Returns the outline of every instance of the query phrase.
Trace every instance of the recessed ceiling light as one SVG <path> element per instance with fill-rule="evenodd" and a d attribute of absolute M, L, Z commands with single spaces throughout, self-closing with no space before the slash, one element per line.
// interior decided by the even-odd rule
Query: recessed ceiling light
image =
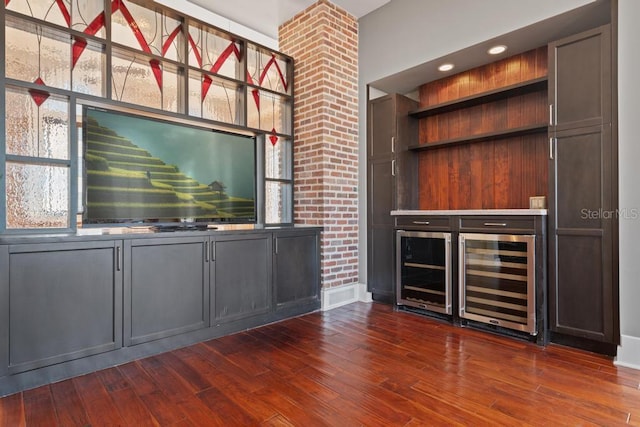
<path fill-rule="evenodd" d="M 438 67 L 438 70 L 443 72 L 446 71 L 452 70 L 454 67 L 454 65 L 450 63 L 446 63 L 441 65 Z"/>
<path fill-rule="evenodd" d="M 488 51 L 488 53 L 492 55 L 496 55 L 505 52 L 507 49 L 508 48 L 504 45 L 498 45 L 491 47 Z"/>

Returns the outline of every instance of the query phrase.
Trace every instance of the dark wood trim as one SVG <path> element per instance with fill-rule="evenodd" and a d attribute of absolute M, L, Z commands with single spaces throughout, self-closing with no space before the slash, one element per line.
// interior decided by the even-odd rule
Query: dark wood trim
<path fill-rule="evenodd" d="M 507 129 L 489 132 L 471 136 L 449 139 L 423 144 L 409 146 L 407 150 L 414 151 L 423 151 L 441 148 L 444 146 L 452 146 L 485 141 L 522 136 L 538 133 L 546 133 L 548 128 L 546 123 L 520 127 L 511 129 Z"/>
<path fill-rule="evenodd" d="M 450 101 L 440 103 L 409 112 L 410 116 L 416 118 L 422 118 L 483 104 L 504 99 L 511 97 L 547 89 L 547 76 L 521 82 L 515 84 Z"/>

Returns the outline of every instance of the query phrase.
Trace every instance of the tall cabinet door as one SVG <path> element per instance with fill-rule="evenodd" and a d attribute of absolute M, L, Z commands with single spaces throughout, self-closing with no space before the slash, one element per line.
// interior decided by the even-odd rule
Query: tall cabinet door
<path fill-rule="evenodd" d="M 612 113 L 611 50 L 609 26 L 604 26 L 551 44 L 549 48 L 551 117 L 550 142 L 549 235 L 550 325 L 552 333 L 609 344 L 618 343 L 617 260 L 615 256 L 617 244 L 617 225 L 616 216 L 617 198 L 615 145 L 612 139 Z"/>
<path fill-rule="evenodd" d="M 368 107 L 367 181 L 368 263 L 368 291 L 373 293 L 374 298 L 389 301 L 393 301 L 395 288 L 394 283 L 394 223 L 390 213 L 394 209 L 406 209 L 412 207 L 410 192 L 403 190 L 414 185 L 410 177 L 413 171 L 409 154 L 405 148 L 412 143 L 417 143 L 414 139 L 417 134 L 407 112 L 417 107 L 417 102 L 399 95 L 389 95 L 369 101 Z"/>

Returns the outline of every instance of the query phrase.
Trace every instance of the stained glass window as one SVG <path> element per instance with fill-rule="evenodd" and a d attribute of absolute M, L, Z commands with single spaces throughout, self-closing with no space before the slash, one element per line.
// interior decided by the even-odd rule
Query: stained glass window
<path fill-rule="evenodd" d="M 264 160 L 267 223 L 289 223 L 292 218 L 292 63 L 290 58 L 179 14 L 155 3 L 141 0 L 4 0 L 4 13 L 0 14 L 4 27 L 4 66 L 6 79 L 0 79 L 4 93 L 5 155 L 4 170 L 6 194 L 0 205 L 6 214 L 0 217 L 0 231 L 27 228 L 68 228 L 76 222 L 69 219 L 82 209 L 82 105 L 99 103 L 96 99 L 108 97 L 110 103 L 158 110 L 199 119 L 214 126 L 231 125 L 245 128 L 265 135 Z M 78 193 L 70 194 L 78 182 Z"/>
<path fill-rule="evenodd" d="M 188 60 L 190 66 L 199 68 L 208 72 L 240 80 L 242 76 L 241 58 L 242 44 L 226 36 L 222 33 L 195 26 L 189 26 L 189 53 Z"/>
<path fill-rule="evenodd" d="M 252 128 L 261 129 L 265 131 L 291 135 L 291 106 L 288 98 L 269 92 L 252 88 L 248 88 L 249 92 L 247 103 L 247 125 Z"/>
<path fill-rule="evenodd" d="M 284 57 L 268 51 L 253 45 L 249 44 L 247 54 L 247 79 L 249 83 L 278 92 L 285 93 L 290 93 L 291 88 L 289 84 L 290 79 L 288 62 Z"/>

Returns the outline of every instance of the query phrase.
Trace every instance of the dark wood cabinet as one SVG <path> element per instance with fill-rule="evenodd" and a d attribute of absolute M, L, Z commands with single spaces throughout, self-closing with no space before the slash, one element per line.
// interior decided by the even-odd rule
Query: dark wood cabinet
<path fill-rule="evenodd" d="M 211 254 L 212 258 L 211 267 L 212 286 L 211 303 L 215 325 L 267 312 L 271 307 L 271 286 L 272 238 L 270 233 L 248 235 L 228 237 L 218 237 L 214 239 Z"/>
<path fill-rule="evenodd" d="M 373 293 L 375 299 L 392 302 L 395 294 L 394 281 L 394 222 L 389 213 L 395 209 L 407 209 L 415 206 L 415 194 L 416 158 L 406 148 L 417 140 L 417 122 L 408 116 L 408 112 L 417 107 L 417 102 L 400 95 L 388 95 L 368 102 L 367 183 L 367 246 L 368 262 L 367 275 L 368 291 Z"/>
<path fill-rule="evenodd" d="M 316 232 L 302 233 L 279 232 L 274 235 L 274 268 L 273 273 L 275 300 L 275 308 L 279 310 L 306 302 L 319 303 L 319 294 L 320 276 L 318 258 L 319 260 L 319 237 Z"/>
<path fill-rule="evenodd" d="M 125 266 L 124 295 L 125 306 L 124 315 L 124 337 L 125 345 L 134 345 L 202 328 L 209 327 L 209 257 L 207 252 L 209 240 L 206 236 L 190 237 L 125 240 L 125 259 L 130 260 Z"/>
<path fill-rule="evenodd" d="M 121 265 L 121 241 L 84 242 L 40 244 L 16 244 L 2 247 L 0 264 L 3 268 L 0 284 L 2 299 L 0 311 L 0 336 L 4 338 L 0 345 L 0 377 L 6 374 L 14 374 L 114 350 L 122 346 L 122 273 L 118 271 Z"/>
<path fill-rule="evenodd" d="M 617 179 L 615 143 L 612 139 L 612 72 L 610 28 L 608 25 L 549 44 L 550 75 L 549 80 L 550 118 L 549 241 L 550 325 L 553 340 L 603 352 L 614 352 L 619 339 L 617 300 L 617 261 L 615 257 L 617 218 Z M 594 342 L 605 343 L 599 348 Z"/>

